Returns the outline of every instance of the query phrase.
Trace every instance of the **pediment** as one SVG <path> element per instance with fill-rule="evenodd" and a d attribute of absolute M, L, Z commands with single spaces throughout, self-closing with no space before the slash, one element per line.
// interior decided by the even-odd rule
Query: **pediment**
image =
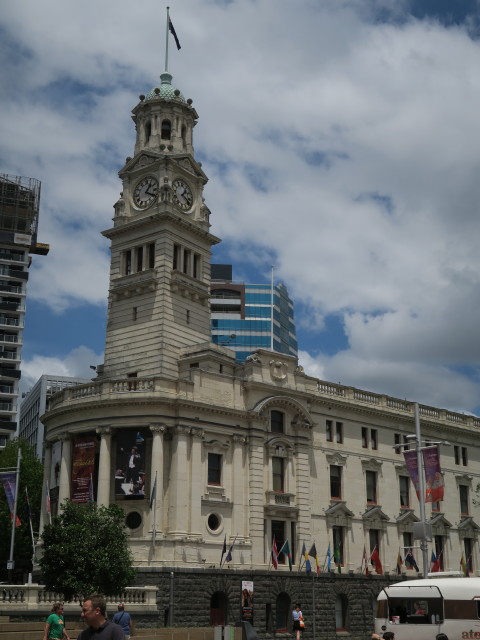
<path fill-rule="evenodd" d="M 362 466 L 364 470 L 379 471 L 381 470 L 383 462 L 376 459 L 376 458 L 370 457 L 372 458 L 363 458 L 361 461 Z"/>
<path fill-rule="evenodd" d="M 333 452 L 335 453 L 327 453 L 326 456 L 327 461 L 330 465 L 343 466 L 345 465 L 348 457 L 343 455 L 338 452 Z"/>
<path fill-rule="evenodd" d="M 389 516 L 384 513 L 380 505 L 376 505 L 366 510 L 362 515 L 362 519 L 365 521 L 376 520 L 385 521 L 385 522 L 390 520 Z"/>
<path fill-rule="evenodd" d="M 137 156 L 133 158 L 128 158 L 125 165 L 119 172 L 120 177 L 122 177 L 123 173 L 129 171 L 135 171 L 146 167 L 152 164 L 161 158 L 161 155 L 156 153 L 143 151 Z"/>
<path fill-rule="evenodd" d="M 452 525 L 445 517 L 443 513 L 439 513 L 431 517 L 429 524 L 433 527 L 440 528 L 450 528 Z"/>
<path fill-rule="evenodd" d="M 472 517 L 465 517 L 458 525 L 458 529 L 461 530 L 467 531 L 468 530 L 474 531 L 478 531 L 480 528 L 475 522 Z"/>
<path fill-rule="evenodd" d="M 264 398 L 253 407 L 252 411 L 259 414 L 260 416 L 265 417 L 270 409 L 281 408 L 287 409 L 294 413 L 294 419 L 292 422 L 292 426 L 298 426 L 299 424 L 310 429 L 313 427 L 313 421 L 308 411 L 296 400 L 288 396 L 271 396 Z"/>
<path fill-rule="evenodd" d="M 353 518 L 354 514 L 346 505 L 345 501 L 338 501 L 331 504 L 330 507 L 325 510 L 325 515 L 328 516 L 340 517 L 344 517 Z"/>
<path fill-rule="evenodd" d="M 414 523 L 415 522 L 419 522 L 419 518 L 414 514 L 413 510 L 409 509 L 404 509 L 396 518 L 397 523 L 406 524 Z"/>

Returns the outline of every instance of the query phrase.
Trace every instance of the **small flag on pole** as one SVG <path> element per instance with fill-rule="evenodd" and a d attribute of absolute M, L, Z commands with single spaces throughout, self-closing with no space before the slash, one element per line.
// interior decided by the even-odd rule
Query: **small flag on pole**
<path fill-rule="evenodd" d="M 155 475 L 155 480 L 151 492 L 149 505 L 150 511 L 153 507 L 156 499 L 157 487 L 157 475 Z"/>
<path fill-rule="evenodd" d="M 17 477 L 15 472 L 0 472 L 0 480 L 3 485 L 7 501 L 10 511 L 11 520 L 13 521 L 15 506 L 15 497 L 17 489 Z M 15 528 L 21 525 L 20 519 L 16 515 L 15 522 Z"/>
<path fill-rule="evenodd" d="M 366 550 L 366 548 L 364 545 L 361 568 L 361 572 L 363 575 L 363 571 L 365 571 L 365 575 L 368 576 L 370 575 L 370 571 L 368 566 L 368 562 Z"/>
<path fill-rule="evenodd" d="M 431 563 L 430 572 L 434 573 L 435 572 L 439 572 L 440 570 L 440 553 L 437 557 L 432 549 L 431 558 Z"/>
<path fill-rule="evenodd" d="M 225 554 L 227 549 L 226 540 L 226 534 L 225 534 L 222 548 L 220 564 L 220 568 L 222 566 L 223 558 Z"/>
<path fill-rule="evenodd" d="M 287 557 L 288 562 L 290 571 L 292 571 L 292 556 L 291 551 L 289 545 L 288 539 L 286 539 L 279 552 L 279 554 L 282 553 Z"/>
<path fill-rule="evenodd" d="M 401 566 L 403 565 L 403 561 L 399 549 L 397 557 L 396 571 L 397 575 L 401 575 Z"/>
<path fill-rule="evenodd" d="M 376 544 L 370 558 L 372 564 L 375 568 L 375 570 L 378 575 L 382 575 L 383 573 L 383 569 L 380 558 L 378 547 Z"/>
<path fill-rule="evenodd" d="M 275 537 L 273 539 L 271 552 L 272 562 L 273 567 L 276 569 L 278 568 L 278 552 Z"/>
<path fill-rule="evenodd" d="M 461 558 L 460 562 L 460 566 L 463 572 L 464 576 L 466 576 L 468 575 L 467 571 L 468 571 L 467 566 L 463 552 Z"/>
<path fill-rule="evenodd" d="M 329 543 L 326 556 L 326 561 L 327 571 L 330 572 L 331 568 L 331 554 L 330 543 Z"/>
<path fill-rule="evenodd" d="M 177 47 L 177 51 L 181 49 L 181 44 L 180 46 L 179 40 L 176 33 L 172 22 L 170 18 L 168 18 L 169 22 L 169 30 L 172 35 L 174 38 Z"/>
<path fill-rule="evenodd" d="M 341 573 L 341 555 L 340 548 L 341 547 L 337 546 L 334 551 L 334 560 L 337 566 L 337 570 L 340 575 Z"/>
<path fill-rule="evenodd" d="M 315 544 L 314 542 L 309 552 L 309 556 L 315 558 L 316 568 L 317 575 L 321 574 L 320 573 L 320 567 L 318 555 Z"/>
<path fill-rule="evenodd" d="M 235 542 L 237 538 L 237 536 L 236 535 L 232 544 L 229 549 L 229 550 L 225 559 L 225 563 L 227 562 L 231 562 L 232 560 L 232 553 Z"/>
<path fill-rule="evenodd" d="M 305 566 L 306 572 L 309 576 L 311 572 L 311 563 L 309 559 L 309 555 L 307 551 L 305 543 L 303 543 L 302 552 L 303 557 L 304 555 L 305 561 Z"/>
<path fill-rule="evenodd" d="M 409 549 L 409 550 L 405 558 L 405 565 L 410 569 L 414 569 L 418 572 L 420 571 L 418 566 L 413 555 L 412 549 Z"/>

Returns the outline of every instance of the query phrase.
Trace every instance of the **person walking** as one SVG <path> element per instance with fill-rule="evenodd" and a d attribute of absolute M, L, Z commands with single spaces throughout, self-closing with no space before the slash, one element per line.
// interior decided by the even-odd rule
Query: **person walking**
<path fill-rule="evenodd" d="M 63 612 L 64 612 L 64 606 L 60 603 L 56 602 L 52 607 L 52 612 L 48 617 L 45 624 L 43 640 L 70 640 L 69 636 L 65 628 L 65 624 Z"/>
<path fill-rule="evenodd" d="M 132 634 L 133 622 L 129 613 L 125 611 L 123 602 L 117 605 L 118 611 L 113 615 L 112 621 L 122 627 L 122 629 L 125 635 L 125 640 L 130 640 L 131 634 Z"/>
<path fill-rule="evenodd" d="M 121 627 L 106 618 L 106 602 L 105 597 L 96 593 L 86 597 L 83 603 L 81 616 L 89 627 L 79 633 L 77 640 L 89 640 L 94 638 L 96 640 L 125 640 L 125 636 Z"/>
<path fill-rule="evenodd" d="M 301 636 L 301 632 L 304 630 L 303 623 L 303 615 L 301 609 L 301 604 L 296 604 L 292 612 L 293 624 L 293 629 L 295 633 L 296 640 L 300 640 Z"/>

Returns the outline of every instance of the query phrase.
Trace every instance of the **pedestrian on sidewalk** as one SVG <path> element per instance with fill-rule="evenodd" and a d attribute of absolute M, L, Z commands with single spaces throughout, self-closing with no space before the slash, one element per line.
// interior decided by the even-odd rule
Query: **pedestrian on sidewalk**
<path fill-rule="evenodd" d="M 65 628 L 65 622 L 63 613 L 64 611 L 64 606 L 58 602 L 52 606 L 52 612 L 48 617 L 45 624 L 44 635 L 43 640 L 70 640 L 69 636 Z"/>
<path fill-rule="evenodd" d="M 132 632 L 133 626 L 133 622 L 131 617 L 129 613 L 125 611 L 124 605 L 125 604 L 122 603 L 118 604 L 118 611 L 114 615 L 112 619 L 113 622 L 121 626 L 124 632 L 125 636 L 125 640 L 130 640 Z"/>

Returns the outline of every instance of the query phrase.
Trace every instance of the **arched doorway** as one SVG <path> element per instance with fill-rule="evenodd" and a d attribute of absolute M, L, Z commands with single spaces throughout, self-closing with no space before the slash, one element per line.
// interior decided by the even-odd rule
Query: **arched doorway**
<path fill-rule="evenodd" d="M 210 602 L 210 622 L 211 626 L 223 625 L 227 624 L 228 599 L 225 593 L 220 591 L 218 591 L 212 594 Z"/>
<path fill-rule="evenodd" d="M 276 603 L 276 609 L 275 626 L 276 632 L 287 632 L 290 618 L 291 600 L 289 596 L 284 592 L 277 594 Z"/>

